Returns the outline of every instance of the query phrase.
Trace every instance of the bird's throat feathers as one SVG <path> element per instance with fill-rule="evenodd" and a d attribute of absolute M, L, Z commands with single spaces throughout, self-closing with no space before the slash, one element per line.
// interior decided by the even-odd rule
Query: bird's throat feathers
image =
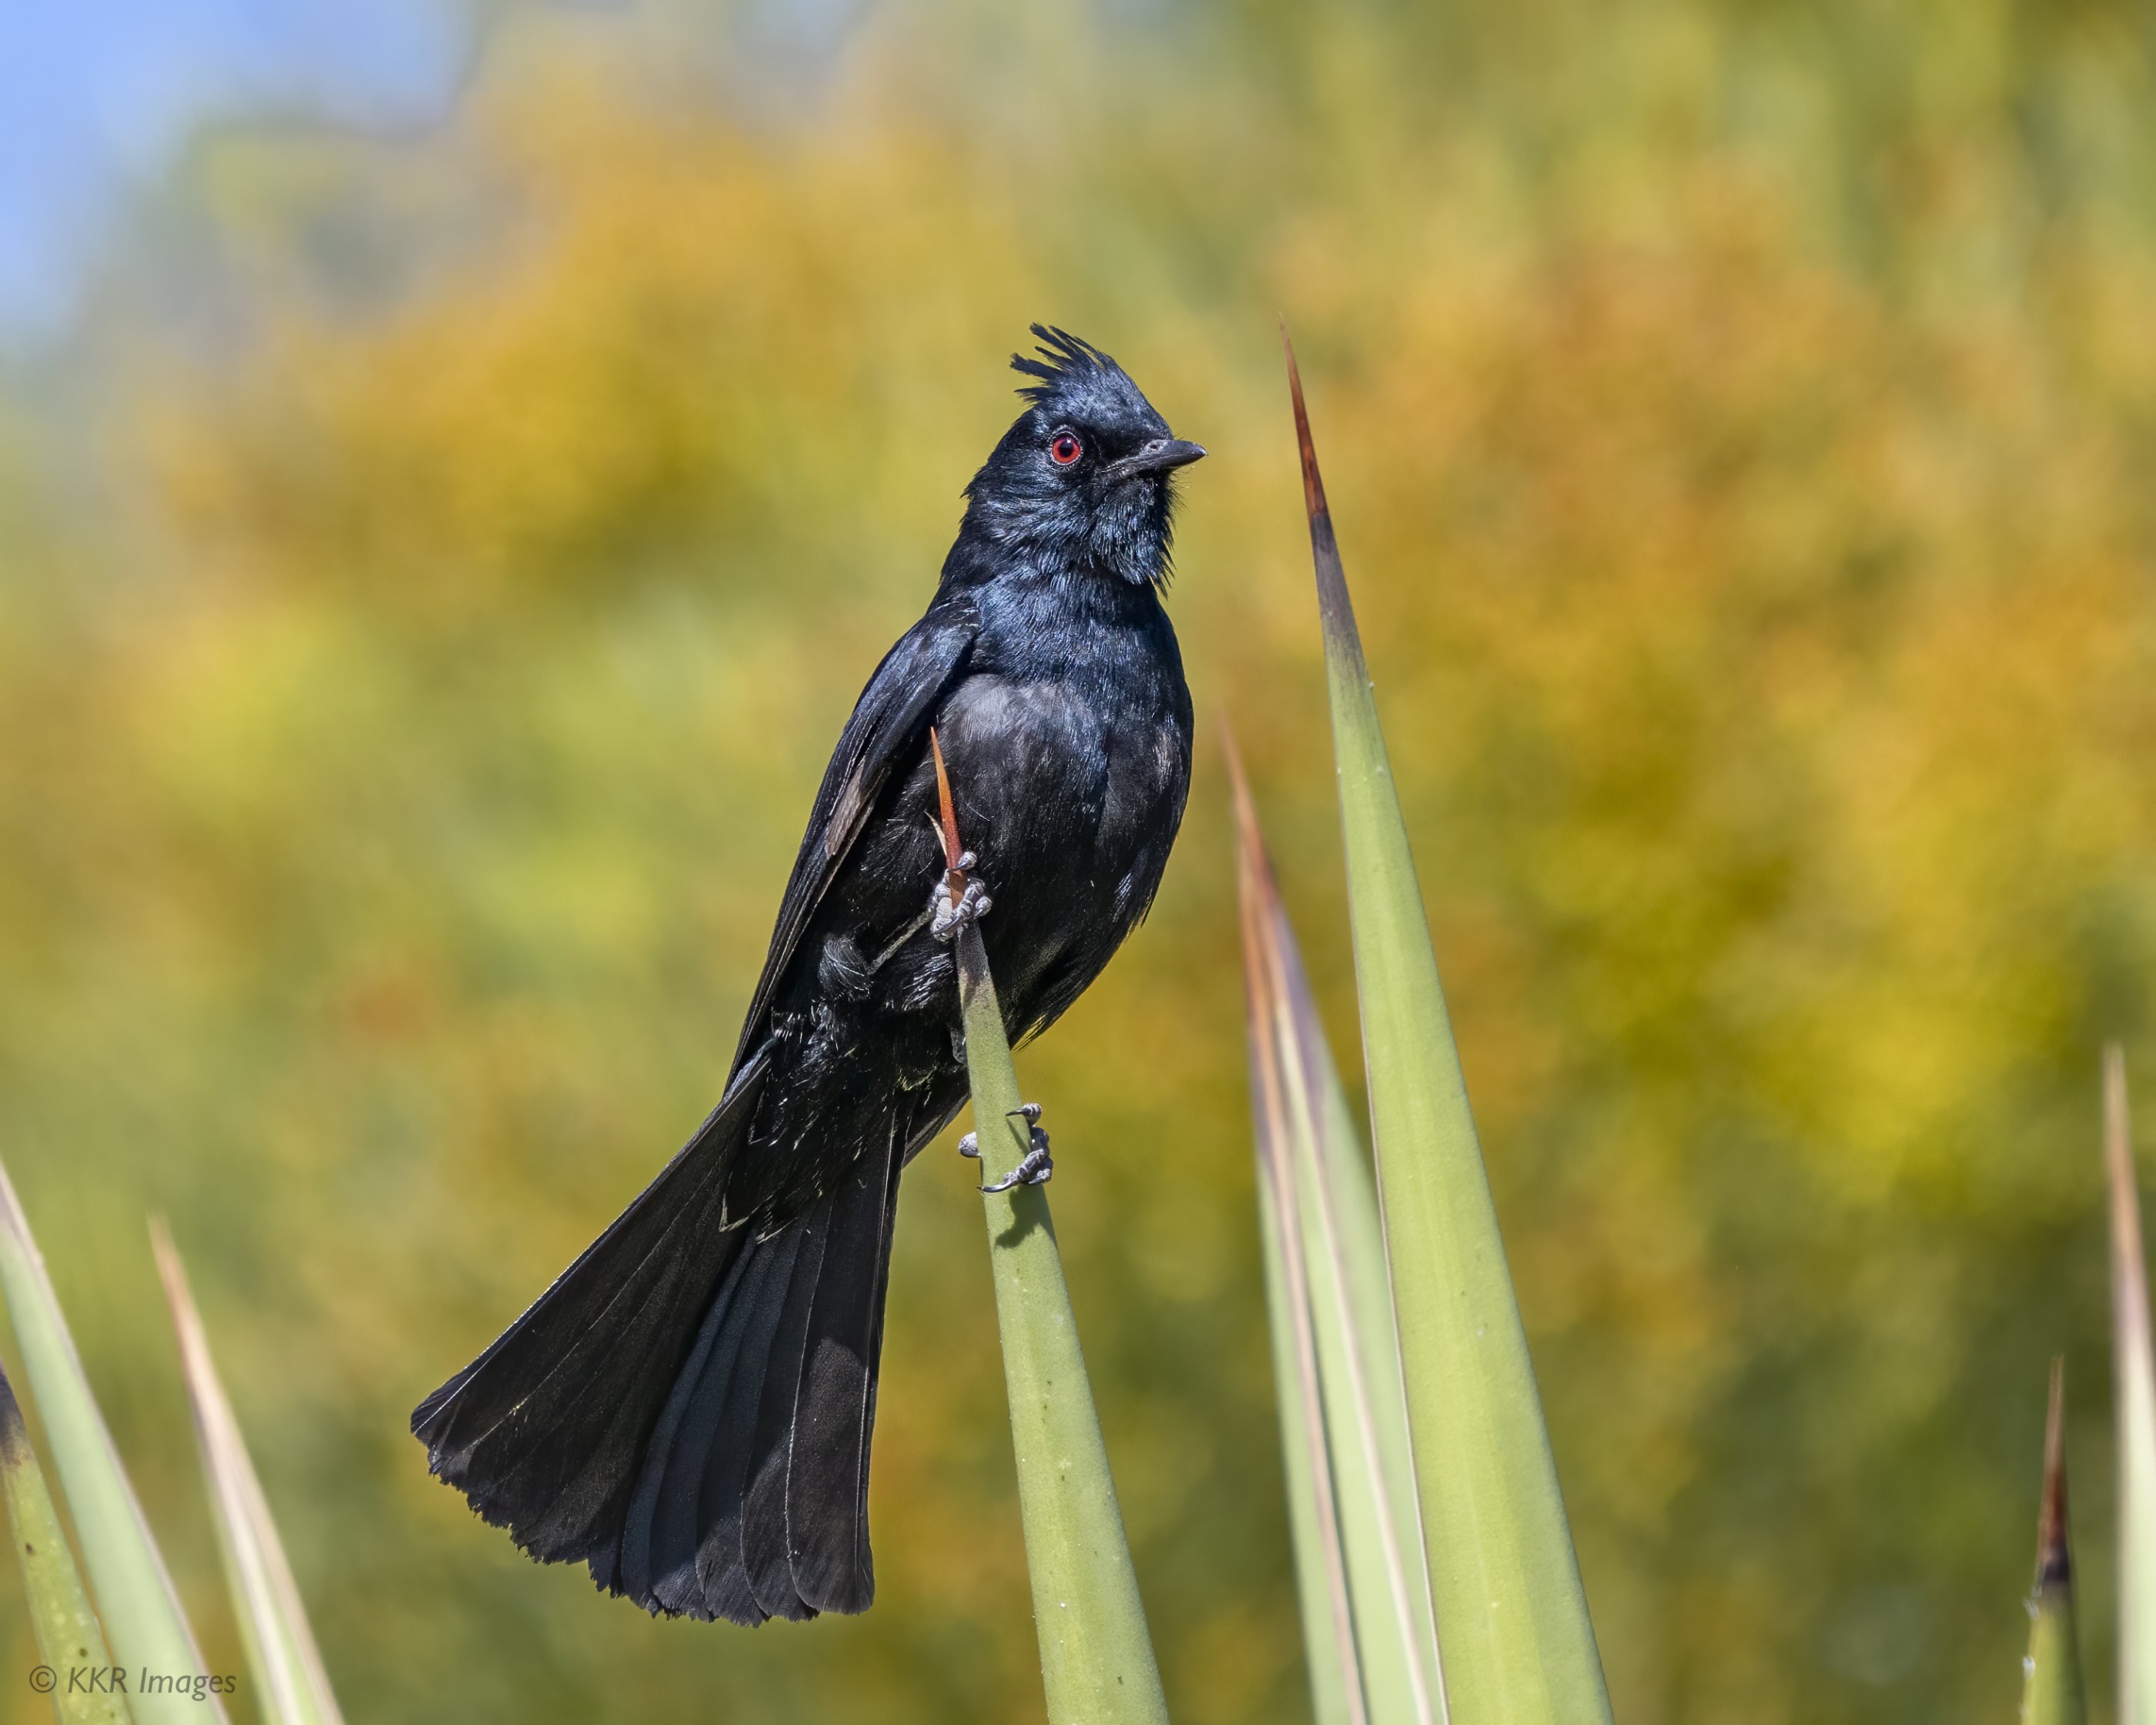
<path fill-rule="evenodd" d="M 1077 499 L 995 494 L 977 482 L 968 490 L 968 504 L 946 574 L 978 568 L 1059 583 L 1097 580 L 1163 589 L 1171 579 L 1173 492 L 1166 482 L 1129 485 L 1124 492 L 1079 506 Z"/>

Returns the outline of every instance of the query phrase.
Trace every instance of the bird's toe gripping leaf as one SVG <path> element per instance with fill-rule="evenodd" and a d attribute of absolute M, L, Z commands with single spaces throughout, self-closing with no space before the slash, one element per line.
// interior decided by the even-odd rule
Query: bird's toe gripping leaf
<path fill-rule="evenodd" d="M 978 879 L 968 879 L 955 900 L 947 881 L 940 879 L 932 889 L 929 910 L 930 931 L 934 939 L 945 944 L 955 940 L 961 930 L 977 922 L 990 911 L 993 902 Z M 961 868 L 972 860 L 970 852 L 961 859 Z"/>
<path fill-rule="evenodd" d="M 1042 1108 L 1039 1103 L 1026 1103 L 1011 1112 L 1011 1117 L 1024 1117 L 1029 1126 L 1029 1149 L 1016 1167 L 1002 1179 L 979 1188 L 984 1193 L 1004 1192 L 1019 1185 L 1043 1185 L 1052 1177 L 1053 1168 L 1049 1134 L 1038 1124 Z M 974 1137 L 969 1133 L 961 1144 L 961 1153 L 978 1155 L 977 1140 L 973 1151 L 967 1152 L 966 1143 Z"/>

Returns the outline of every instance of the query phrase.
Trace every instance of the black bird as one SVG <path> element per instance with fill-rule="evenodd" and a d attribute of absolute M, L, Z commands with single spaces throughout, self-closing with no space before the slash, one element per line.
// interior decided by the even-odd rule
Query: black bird
<path fill-rule="evenodd" d="M 1040 1033 L 1077 999 L 1151 905 L 1186 802 L 1192 706 L 1162 592 L 1169 573 L 1173 470 L 1197 459 L 1111 357 L 1061 331 L 1034 326 L 1040 357 L 1014 357 L 1029 404 L 967 487 L 964 517 L 927 611 L 882 660 L 843 731 L 813 809 L 721 1101 L 665 1170 L 518 1321 L 413 1413 L 432 1469 L 538 1560 L 587 1562 L 599 1585 L 658 1613 L 745 1623 L 866 1609 L 874 1591 L 865 1497 L 891 1240 L 901 1168 L 956 1116 L 968 1093 L 951 937 L 977 916 L 1013 1040 Z M 945 892 L 930 727 L 946 756 L 962 835 L 976 855 L 971 895 L 955 911 Z"/>

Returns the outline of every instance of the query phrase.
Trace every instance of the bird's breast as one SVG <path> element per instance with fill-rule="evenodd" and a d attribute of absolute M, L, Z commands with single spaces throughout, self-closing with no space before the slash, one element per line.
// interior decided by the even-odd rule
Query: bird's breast
<path fill-rule="evenodd" d="M 1073 917 L 1110 914 L 1130 872 L 1173 831 L 1188 779 L 1188 723 L 1168 691 L 1158 696 L 1133 679 L 1108 685 L 1081 676 L 978 675 L 953 692 L 941 723 L 963 840 L 979 855 L 1006 932 L 1019 923 L 1046 933 Z"/>

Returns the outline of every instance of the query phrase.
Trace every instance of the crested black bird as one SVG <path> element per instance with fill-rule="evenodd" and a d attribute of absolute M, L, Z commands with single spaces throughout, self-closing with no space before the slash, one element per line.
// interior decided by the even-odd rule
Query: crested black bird
<path fill-rule="evenodd" d="M 653 1611 L 744 1623 L 865 1609 L 875 1591 L 865 1500 L 891 1231 L 901 1171 L 963 1106 L 967 1086 L 951 936 L 977 916 L 1012 1039 L 1051 1024 L 1098 974 L 1153 900 L 1187 798 L 1193 716 L 1176 639 L 1160 598 L 1169 572 L 1173 472 L 1204 452 L 1178 439 L 1112 358 L 1061 331 L 1034 326 L 1039 357 L 1014 357 L 1028 405 L 966 488 L 963 520 L 927 610 L 877 666 L 841 735 L 814 803 L 721 1101 L 680 1153 L 524 1315 L 413 1414 L 433 1471 L 539 1560 L 587 1562 L 599 1585 Z M 944 893 L 931 726 L 944 752 L 974 884 L 957 907 Z"/>

